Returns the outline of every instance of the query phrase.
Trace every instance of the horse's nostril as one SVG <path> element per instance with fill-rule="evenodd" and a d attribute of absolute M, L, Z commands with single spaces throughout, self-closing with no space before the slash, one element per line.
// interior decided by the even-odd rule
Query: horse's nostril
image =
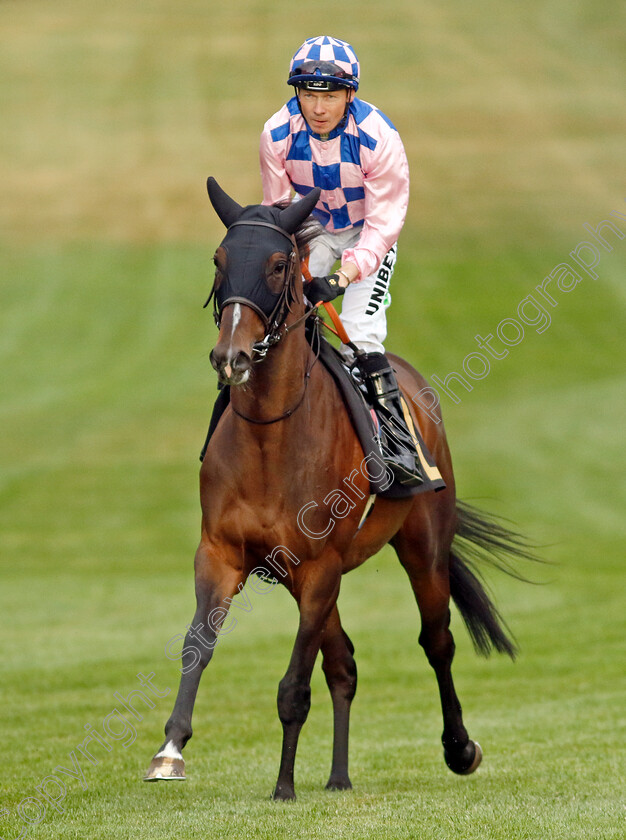
<path fill-rule="evenodd" d="M 210 353 L 209 359 L 212 366 L 216 371 L 219 370 L 220 365 L 220 361 L 217 356 L 217 355 L 214 348 Z"/>
<path fill-rule="evenodd" d="M 216 372 L 220 373 L 229 362 L 229 355 L 222 347 L 221 349 L 218 344 L 211 352 L 209 357 L 211 365 Z"/>
<path fill-rule="evenodd" d="M 235 357 L 232 363 L 233 369 L 239 372 L 244 372 L 250 369 L 251 365 L 251 358 L 247 353 L 243 351 L 239 351 Z"/>

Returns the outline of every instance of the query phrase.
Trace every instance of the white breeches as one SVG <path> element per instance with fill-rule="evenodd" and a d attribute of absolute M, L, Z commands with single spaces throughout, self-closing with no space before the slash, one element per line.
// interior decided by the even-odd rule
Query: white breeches
<path fill-rule="evenodd" d="M 343 297 L 341 319 L 352 342 L 365 352 L 372 353 L 385 353 L 383 343 L 387 335 L 386 310 L 391 302 L 389 287 L 397 256 L 397 245 L 394 244 L 374 273 L 356 283 L 350 284 Z M 335 263 L 340 260 L 345 249 L 354 247 L 360 236 L 360 230 L 350 229 L 344 232 L 330 233 L 324 230 L 310 245 L 309 270 L 312 276 L 326 276 L 332 273 Z M 342 345 L 342 352 L 351 355 L 349 349 Z"/>

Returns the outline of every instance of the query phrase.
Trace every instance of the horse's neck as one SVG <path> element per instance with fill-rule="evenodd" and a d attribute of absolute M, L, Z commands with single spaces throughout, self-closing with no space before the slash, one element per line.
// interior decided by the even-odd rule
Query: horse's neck
<path fill-rule="evenodd" d="M 246 416 L 258 421 L 273 420 L 298 407 L 307 387 L 311 353 L 311 349 L 306 339 L 303 324 L 285 335 L 278 343 L 270 348 L 264 360 L 254 366 L 249 382 L 243 389 L 235 389 L 231 392 L 234 408 Z M 297 318 L 291 317 L 288 323 L 293 321 Z M 264 428 L 260 421 L 260 428 Z"/>

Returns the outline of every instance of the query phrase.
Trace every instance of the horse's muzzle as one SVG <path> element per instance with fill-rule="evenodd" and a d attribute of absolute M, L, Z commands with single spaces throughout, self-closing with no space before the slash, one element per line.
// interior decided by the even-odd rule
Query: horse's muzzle
<path fill-rule="evenodd" d="M 252 363 L 253 346 L 262 339 L 264 332 L 264 326 L 258 315 L 249 307 L 237 302 L 224 307 L 222 315 L 218 340 L 210 355 L 211 364 L 216 371 L 219 379 L 222 384 L 236 387 L 245 383 L 248 379 L 253 362 Z"/>
<path fill-rule="evenodd" d="M 210 360 L 213 367 L 217 373 L 219 381 L 225 385 L 236 386 L 244 384 L 248 379 L 252 363 L 250 355 L 245 352 L 240 350 L 233 355 L 229 352 L 230 348 L 223 348 L 218 345 L 210 352 Z"/>

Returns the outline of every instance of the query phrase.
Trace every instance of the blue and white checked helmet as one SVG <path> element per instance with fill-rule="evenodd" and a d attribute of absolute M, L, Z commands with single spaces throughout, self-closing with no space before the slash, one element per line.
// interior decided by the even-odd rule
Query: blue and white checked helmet
<path fill-rule="evenodd" d="M 331 90 L 338 86 L 357 90 L 359 85 L 360 65 L 352 46 L 346 42 L 329 36 L 319 36 L 306 40 L 293 56 L 290 66 L 288 84 L 313 90 Z"/>

